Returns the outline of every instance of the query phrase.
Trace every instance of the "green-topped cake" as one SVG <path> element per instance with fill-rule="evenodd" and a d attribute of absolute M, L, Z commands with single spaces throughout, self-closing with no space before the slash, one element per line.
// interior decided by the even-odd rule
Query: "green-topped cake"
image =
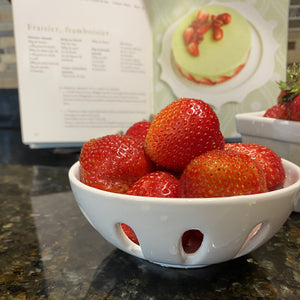
<path fill-rule="evenodd" d="M 249 23 L 242 15 L 232 8 L 218 5 L 210 5 L 194 11 L 185 17 L 180 23 L 175 30 L 172 41 L 172 51 L 176 66 L 182 75 L 193 82 L 212 85 L 223 82 L 237 75 L 243 68 L 247 62 L 249 56 L 251 45 L 251 29 Z"/>

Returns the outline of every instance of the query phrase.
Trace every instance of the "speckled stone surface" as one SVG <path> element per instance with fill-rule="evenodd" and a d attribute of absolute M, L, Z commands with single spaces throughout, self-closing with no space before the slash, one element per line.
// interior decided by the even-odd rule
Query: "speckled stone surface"
<path fill-rule="evenodd" d="M 70 190 L 67 174 L 70 161 L 60 165 L 15 163 L 11 161 L 0 164 L 0 299 L 99 299 L 113 300 L 122 299 L 161 300 L 226 299 L 282 299 L 293 300 L 300 299 L 300 213 L 292 213 L 281 229 L 269 242 L 250 254 L 232 261 L 204 268 L 187 270 L 162 267 L 131 256 L 117 249 L 104 240 L 89 224 L 81 213 Z"/>

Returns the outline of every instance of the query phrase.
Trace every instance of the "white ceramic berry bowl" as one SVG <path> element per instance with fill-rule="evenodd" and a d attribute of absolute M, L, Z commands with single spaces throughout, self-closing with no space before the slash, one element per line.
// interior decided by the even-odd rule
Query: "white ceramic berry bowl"
<path fill-rule="evenodd" d="M 102 191 L 88 186 L 80 182 L 79 171 L 79 162 L 75 163 L 69 170 L 69 178 L 72 190 L 79 207 L 84 215 L 93 227 L 109 242 L 118 248 L 134 256 L 165 266 L 184 268 L 192 268 L 205 266 L 230 260 L 245 255 L 263 244 L 275 234 L 287 219 L 294 207 L 297 200 L 300 196 L 300 168 L 291 162 L 283 160 L 283 164 L 287 175 L 283 188 L 278 190 L 262 194 L 217 198 L 155 198 L 126 195 Z M 201 246 L 193 253 L 187 253 L 182 249 L 181 238 L 184 232 L 192 229 L 199 230 L 204 236 Z M 120 223 L 125 223 L 133 228 L 138 238 L 140 246 L 134 243 L 122 232 Z"/>

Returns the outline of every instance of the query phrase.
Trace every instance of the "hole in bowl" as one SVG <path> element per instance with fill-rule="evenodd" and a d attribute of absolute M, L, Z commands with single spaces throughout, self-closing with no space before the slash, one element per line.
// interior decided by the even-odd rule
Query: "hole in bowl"
<path fill-rule="evenodd" d="M 261 222 L 256 225 L 255 225 L 251 231 L 248 235 L 245 241 L 240 250 L 236 256 L 237 257 L 241 256 L 249 252 L 253 249 L 255 248 L 256 244 L 258 244 L 259 241 L 258 237 L 262 235 L 261 233 L 262 233 L 263 222 Z M 256 241 L 258 242 L 255 242 Z"/>
<path fill-rule="evenodd" d="M 195 253 L 200 247 L 202 243 L 203 239 L 203 235 L 200 230 L 195 229 L 191 229 L 184 232 L 181 238 L 181 242 L 183 250 L 185 253 L 190 254 Z"/>
<path fill-rule="evenodd" d="M 124 223 L 120 223 L 120 226 L 123 232 L 128 239 L 134 243 L 138 245 L 139 245 L 139 242 L 137 237 L 133 229 L 128 225 Z"/>

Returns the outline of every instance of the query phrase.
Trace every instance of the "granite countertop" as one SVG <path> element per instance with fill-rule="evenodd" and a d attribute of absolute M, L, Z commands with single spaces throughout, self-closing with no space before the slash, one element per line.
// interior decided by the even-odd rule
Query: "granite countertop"
<path fill-rule="evenodd" d="M 1 205 L 0 216 L 0 299 L 141 299 L 145 300 L 168 299 L 176 300 L 193 299 L 300 299 L 300 213 L 292 213 L 281 229 L 270 241 L 250 254 L 228 262 L 204 268 L 186 270 L 162 267 L 131 256 L 117 249 L 104 240 L 89 224 L 79 210 L 70 189 L 67 175 L 69 167 L 79 158 L 77 150 L 61 152 L 45 150 L 30 150 L 20 144 L 18 133 L 7 133 L 1 135 L 0 164 L 0 201 Z"/>

